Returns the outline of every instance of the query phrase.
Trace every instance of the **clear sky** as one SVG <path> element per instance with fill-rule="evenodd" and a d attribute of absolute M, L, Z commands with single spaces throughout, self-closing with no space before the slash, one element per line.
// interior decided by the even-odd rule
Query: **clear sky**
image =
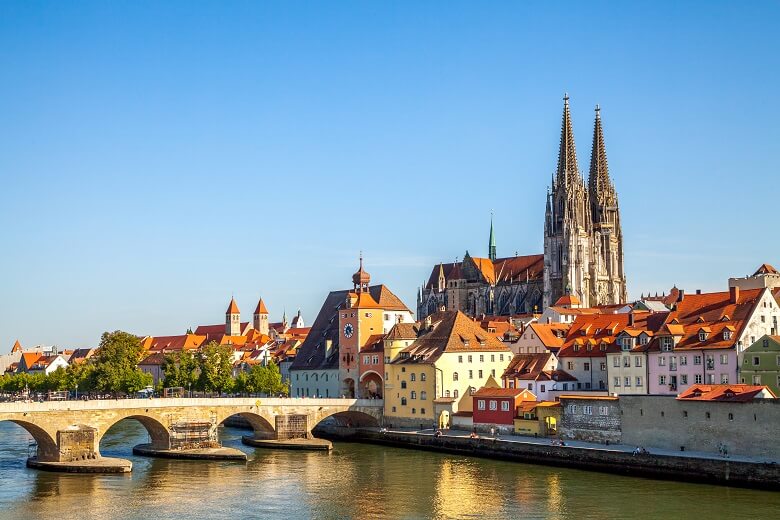
<path fill-rule="evenodd" d="M 274 320 L 300 309 L 311 323 L 328 291 L 349 287 L 361 248 L 374 282 L 385 283 L 413 309 L 417 288 L 435 263 L 470 254 L 486 256 L 490 210 L 494 210 L 499 257 L 542 251 L 545 193 L 556 164 L 563 93 L 569 92 L 581 171 L 588 172 L 595 103 L 601 104 L 610 170 L 620 196 L 630 297 L 676 285 L 687 289 L 724 290 L 729 276 L 750 274 L 761 262 L 780 263 L 777 209 L 780 59 L 779 2 L 216 2 L 5 2 L 0 3 L 0 226 L 0 352 L 7 352 L 17 337 L 25 345 L 94 346 L 104 330 L 122 329 L 142 335 L 178 334 L 195 325 L 221 322 L 232 293 L 247 318 L 262 294 Z"/>

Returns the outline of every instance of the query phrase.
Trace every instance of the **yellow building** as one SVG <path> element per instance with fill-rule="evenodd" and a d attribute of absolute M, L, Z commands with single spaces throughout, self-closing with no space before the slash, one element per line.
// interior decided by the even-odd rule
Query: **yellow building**
<path fill-rule="evenodd" d="M 480 327 L 478 323 L 459 311 L 442 311 L 429 316 L 420 324 L 399 324 L 391 330 L 385 341 L 385 371 L 384 414 L 386 423 L 395 426 L 433 426 L 437 419 L 434 409 L 434 400 L 447 402 L 448 412 L 455 413 L 463 409 L 471 410 L 471 393 L 485 384 L 490 377 L 500 377 L 512 357 L 510 349 Z"/>

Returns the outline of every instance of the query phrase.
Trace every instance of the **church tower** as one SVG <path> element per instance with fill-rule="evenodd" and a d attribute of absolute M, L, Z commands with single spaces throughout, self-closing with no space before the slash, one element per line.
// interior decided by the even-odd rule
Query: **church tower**
<path fill-rule="evenodd" d="M 260 299 L 254 313 L 253 320 L 253 328 L 262 334 L 267 335 L 269 334 L 269 314 L 267 309 L 261 297 Z"/>
<path fill-rule="evenodd" d="M 609 175 L 604 138 L 599 106 L 597 104 L 595 119 L 592 151 L 588 183 L 588 191 L 591 208 L 591 217 L 593 224 L 593 255 L 590 272 L 592 282 L 590 296 L 590 305 L 616 304 L 626 302 L 627 297 L 623 258 L 623 242 L 617 193 Z"/>
<path fill-rule="evenodd" d="M 493 223 L 493 215 L 491 211 L 490 229 L 489 242 L 489 252 L 488 256 L 491 261 L 495 262 L 496 258 L 496 243 L 494 234 Z"/>
<path fill-rule="evenodd" d="M 226 321 L 225 334 L 231 336 L 238 336 L 241 334 L 240 317 L 240 311 L 233 297 L 226 312 Z"/>
<path fill-rule="evenodd" d="M 544 288 L 543 303 L 545 307 L 552 305 L 562 296 L 566 294 L 576 295 L 584 307 L 590 306 L 590 289 L 591 235 L 592 230 L 591 213 L 588 191 L 578 168 L 574 138 L 569 106 L 569 96 L 565 95 L 557 170 L 553 178 L 546 205 L 544 237 Z"/>

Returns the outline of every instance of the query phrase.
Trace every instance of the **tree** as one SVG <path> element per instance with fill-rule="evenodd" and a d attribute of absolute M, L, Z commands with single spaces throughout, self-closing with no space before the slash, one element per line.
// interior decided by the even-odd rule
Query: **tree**
<path fill-rule="evenodd" d="M 202 350 L 198 388 L 207 392 L 226 392 L 232 389 L 234 382 L 232 375 L 233 363 L 233 349 L 227 345 L 219 345 L 214 341 L 210 341 Z"/>
<path fill-rule="evenodd" d="M 264 393 L 268 395 L 287 394 L 287 387 L 282 380 L 281 374 L 277 365 L 270 361 L 267 366 L 259 365 L 254 365 L 249 371 L 247 375 L 247 391 L 251 393 Z"/>
<path fill-rule="evenodd" d="M 98 390 L 110 392 L 114 394 L 121 393 L 133 393 L 141 389 L 146 385 L 139 387 L 142 383 L 151 384 L 151 378 L 148 374 L 144 374 L 137 366 L 143 356 L 143 351 L 140 340 L 137 336 L 121 331 L 106 332 L 102 335 L 100 343 L 95 355 L 95 383 Z"/>
<path fill-rule="evenodd" d="M 191 351 L 185 351 L 177 353 L 172 353 L 165 356 L 162 367 L 164 375 L 164 387 L 180 387 L 189 389 L 193 387 L 197 388 L 200 371 L 200 362 L 198 353 Z"/>

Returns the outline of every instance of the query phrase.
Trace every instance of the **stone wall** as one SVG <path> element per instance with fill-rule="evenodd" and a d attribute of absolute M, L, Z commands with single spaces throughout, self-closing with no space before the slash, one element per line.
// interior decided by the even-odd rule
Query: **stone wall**
<path fill-rule="evenodd" d="M 571 398 L 561 397 L 561 403 L 563 408 L 558 433 L 561 439 L 578 440 L 601 443 L 621 443 L 621 412 L 619 400 L 612 398 L 591 399 L 585 398 Z"/>
<path fill-rule="evenodd" d="M 780 426 L 780 399 L 760 399 L 747 403 L 737 403 L 694 401 L 681 401 L 671 396 L 620 396 L 622 415 L 622 438 L 624 444 L 647 446 L 676 450 L 708 451 L 718 453 L 718 444 L 725 444 L 729 454 L 765 458 L 780 462 L 780 445 L 776 441 L 777 431 Z"/>

